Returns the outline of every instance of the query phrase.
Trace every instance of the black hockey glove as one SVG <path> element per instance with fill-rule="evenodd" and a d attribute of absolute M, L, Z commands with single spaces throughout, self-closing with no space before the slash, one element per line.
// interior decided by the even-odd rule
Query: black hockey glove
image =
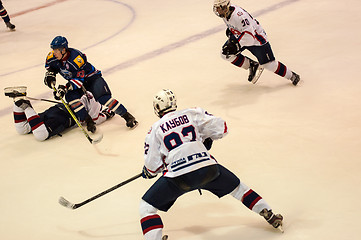
<path fill-rule="evenodd" d="M 52 89 L 53 85 L 55 86 L 56 82 L 56 76 L 55 72 L 51 71 L 47 71 L 45 74 L 44 83 L 46 85 L 50 88 Z"/>
<path fill-rule="evenodd" d="M 233 34 L 229 28 L 227 28 L 226 31 L 226 35 L 229 39 L 232 34 L 233 36 Z"/>
<path fill-rule="evenodd" d="M 241 48 L 239 42 L 235 39 L 231 38 L 223 45 L 222 50 L 222 54 L 227 56 L 232 55 L 233 55 L 237 54 L 240 50 Z"/>
<path fill-rule="evenodd" d="M 62 99 L 65 95 L 67 93 L 68 89 L 67 87 L 63 85 L 59 85 L 57 91 L 55 91 L 53 92 L 54 96 L 55 99 L 58 100 Z"/>
<path fill-rule="evenodd" d="M 203 142 L 203 143 L 207 150 L 210 150 L 212 146 L 213 140 L 210 138 L 206 138 Z"/>
<path fill-rule="evenodd" d="M 89 114 L 87 114 L 87 115 L 84 121 L 85 121 L 87 128 L 87 130 L 93 133 L 95 133 L 96 129 L 95 123 Z"/>
<path fill-rule="evenodd" d="M 150 179 L 153 178 L 157 176 L 157 175 L 158 174 L 154 175 L 148 171 L 148 170 L 144 165 L 142 172 L 142 177 L 146 179 Z"/>

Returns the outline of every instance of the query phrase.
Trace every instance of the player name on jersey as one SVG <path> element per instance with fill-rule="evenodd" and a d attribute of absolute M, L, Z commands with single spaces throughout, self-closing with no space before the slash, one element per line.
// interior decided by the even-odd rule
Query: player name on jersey
<path fill-rule="evenodd" d="M 188 119 L 187 115 L 183 115 L 176 118 L 170 120 L 160 125 L 160 127 L 163 132 L 164 133 L 174 128 L 184 124 L 189 123 L 189 119 Z"/>

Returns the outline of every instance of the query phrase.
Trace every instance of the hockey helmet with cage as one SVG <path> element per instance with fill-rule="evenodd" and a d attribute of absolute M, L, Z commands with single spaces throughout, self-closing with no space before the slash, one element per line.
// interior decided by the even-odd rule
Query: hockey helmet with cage
<path fill-rule="evenodd" d="M 230 2 L 230 0 L 215 0 L 213 6 L 213 12 L 218 16 L 222 18 L 224 18 L 226 17 L 229 10 Z"/>
<path fill-rule="evenodd" d="M 167 89 L 163 89 L 156 94 L 153 100 L 153 105 L 155 114 L 160 118 L 164 116 L 164 114 L 171 111 L 175 111 L 177 108 L 176 97 L 175 95 L 171 90 Z"/>
<path fill-rule="evenodd" d="M 58 36 L 54 38 L 51 43 L 50 46 L 53 50 L 56 49 L 60 49 L 64 48 L 67 49 L 68 47 L 68 42 L 66 38 L 62 36 Z"/>

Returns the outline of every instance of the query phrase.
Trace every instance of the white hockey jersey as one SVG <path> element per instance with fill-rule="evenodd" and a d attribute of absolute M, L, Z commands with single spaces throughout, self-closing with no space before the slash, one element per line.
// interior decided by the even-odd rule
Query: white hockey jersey
<path fill-rule="evenodd" d="M 262 27 L 257 20 L 252 17 L 247 11 L 240 7 L 233 5 L 230 6 L 235 8 L 229 19 L 223 18 L 224 21 L 228 28 L 234 35 L 238 40 L 241 46 L 241 47 L 250 46 L 260 46 L 266 44 L 268 41 L 266 33 Z"/>
<path fill-rule="evenodd" d="M 217 163 L 210 155 L 203 144 L 204 139 L 211 137 L 213 140 L 220 139 L 228 133 L 227 125 L 225 121 L 208 113 L 202 108 L 191 108 L 187 109 L 168 113 L 155 123 L 152 126 L 145 139 L 145 152 L 144 156 L 145 162 L 145 166 L 149 172 L 155 174 L 164 171 L 164 176 L 169 177 L 174 177 L 179 176 L 206 166 L 212 165 Z"/>

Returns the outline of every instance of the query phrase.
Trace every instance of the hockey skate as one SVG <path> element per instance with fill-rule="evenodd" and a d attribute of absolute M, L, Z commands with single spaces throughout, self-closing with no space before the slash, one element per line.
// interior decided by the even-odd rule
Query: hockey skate
<path fill-rule="evenodd" d="M 125 119 L 126 123 L 126 126 L 132 129 L 136 127 L 137 127 L 138 123 L 134 117 L 128 112 L 126 112 L 126 113 L 121 116 L 121 117 Z"/>
<path fill-rule="evenodd" d="M 19 100 L 15 101 L 15 105 L 24 110 L 29 107 L 33 108 L 32 107 L 32 106 L 29 100 L 25 99 L 21 98 L 23 99 L 17 99 Z"/>
<path fill-rule="evenodd" d="M 264 217 L 268 223 L 272 225 L 275 228 L 279 229 L 282 233 L 284 232 L 282 227 L 283 223 L 283 216 L 280 214 L 276 214 L 276 215 L 271 211 L 273 210 L 267 210 L 265 207 L 260 213 L 260 215 Z"/>
<path fill-rule="evenodd" d="M 14 99 L 14 102 L 21 99 L 26 99 L 27 92 L 26 94 L 27 87 L 25 86 L 18 86 L 16 87 L 8 87 L 4 88 L 5 97 L 6 96 L 7 96 Z"/>
<path fill-rule="evenodd" d="M 264 69 L 265 68 L 261 67 L 259 63 L 250 59 L 249 58 L 250 63 L 249 72 L 248 81 L 253 83 L 254 85 L 257 82 L 262 73 Z"/>
<path fill-rule="evenodd" d="M 292 75 L 290 80 L 291 80 L 293 85 L 295 86 L 299 83 L 300 79 L 300 76 L 297 74 L 293 72 L 292 71 Z"/>
<path fill-rule="evenodd" d="M 12 31 L 15 31 L 15 24 L 14 26 L 11 22 L 7 22 L 5 23 L 8 28 Z"/>

